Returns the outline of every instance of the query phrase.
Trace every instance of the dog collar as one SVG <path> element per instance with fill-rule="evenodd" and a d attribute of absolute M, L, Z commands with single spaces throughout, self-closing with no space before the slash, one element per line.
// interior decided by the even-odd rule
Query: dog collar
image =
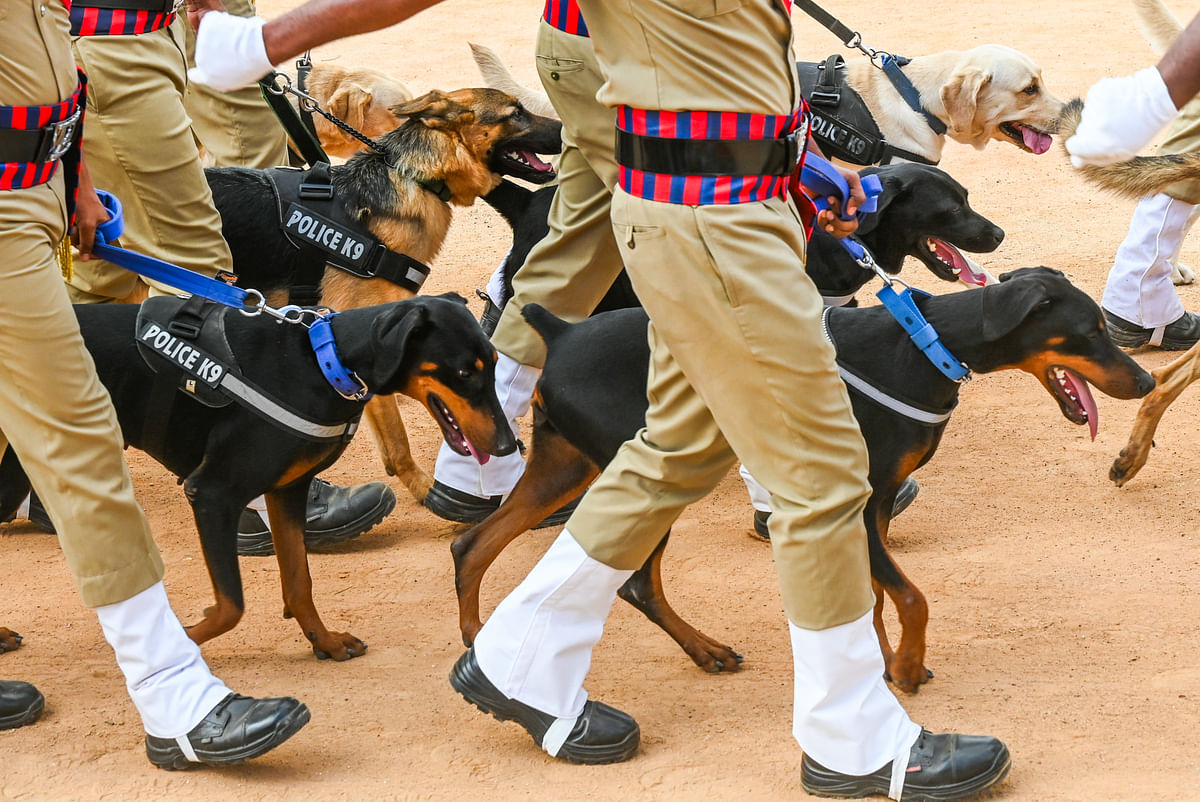
<path fill-rule="evenodd" d="M 953 355 L 940 340 L 937 332 L 917 308 L 913 295 L 917 293 L 921 297 L 932 297 L 929 293 L 905 285 L 900 293 L 893 288 L 894 278 L 878 291 L 877 296 L 915 344 L 941 373 L 953 381 L 960 383 L 968 381 L 970 377 L 970 369 Z"/>
<path fill-rule="evenodd" d="M 435 195 L 443 202 L 448 203 L 452 197 L 452 192 L 444 180 L 440 179 L 429 180 L 415 179 L 420 186 Z"/>
<path fill-rule="evenodd" d="M 340 395 L 348 400 L 363 402 L 369 399 L 372 395 L 365 383 L 354 373 L 346 368 L 341 361 L 336 346 L 330 322 L 336 313 L 316 317 L 309 329 L 309 337 L 322 374 L 333 388 Z"/>

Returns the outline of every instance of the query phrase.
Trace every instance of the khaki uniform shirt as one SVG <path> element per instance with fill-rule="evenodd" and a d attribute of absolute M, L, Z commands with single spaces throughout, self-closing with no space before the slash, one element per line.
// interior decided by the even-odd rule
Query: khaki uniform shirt
<path fill-rule="evenodd" d="M 78 82 L 69 36 L 69 13 L 62 0 L 3 0 L 0 4 L 0 105 L 17 106 L 52 104 L 63 100 L 72 94 Z"/>
<path fill-rule="evenodd" d="M 718 111 L 785 114 L 797 109 L 801 97 L 792 46 L 791 19 L 781 0 L 579 0 L 596 52 L 608 78 L 597 98 L 607 105 L 671 111 Z"/>

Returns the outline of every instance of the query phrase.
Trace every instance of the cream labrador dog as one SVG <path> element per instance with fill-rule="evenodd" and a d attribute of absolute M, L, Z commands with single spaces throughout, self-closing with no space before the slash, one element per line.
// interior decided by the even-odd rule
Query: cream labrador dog
<path fill-rule="evenodd" d="M 1008 142 L 1037 155 L 1050 149 L 1063 102 L 1044 88 L 1040 68 L 1031 58 L 1012 48 L 991 44 L 964 51 L 948 51 L 912 58 L 902 70 L 917 90 L 924 108 L 948 126 L 945 135 L 936 134 L 921 114 L 911 109 L 884 73 L 865 58 L 848 61 L 845 82 L 860 94 L 888 143 L 921 156 L 933 163 L 939 162 L 946 137 L 982 149 L 992 139 Z M 495 53 L 483 46 L 471 44 L 475 60 L 487 84 L 518 97 L 527 108 L 554 114 L 543 92 L 520 85 Z"/>
<path fill-rule="evenodd" d="M 344 66 L 329 62 L 315 61 L 306 82 L 306 90 L 324 109 L 372 139 L 382 136 L 402 123 L 389 109 L 412 99 L 413 95 L 405 86 L 379 70 L 354 66 Z M 347 159 L 366 147 L 360 141 L 346 133 L 319 114 L 314 114 L 315 131 L 323 149 L 329 156 Z"/>

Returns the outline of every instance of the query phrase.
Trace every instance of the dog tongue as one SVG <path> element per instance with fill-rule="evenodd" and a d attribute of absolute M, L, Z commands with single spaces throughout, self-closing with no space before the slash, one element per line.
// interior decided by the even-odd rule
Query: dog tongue
<path fill-rule="evenodd" d="M 542 161 L 536 154 L 528 151 L 520 151 L 525 160 L 535 169 L 539 171 L 547 171 L 554 170 L 552 166 L 546 162 Z"/>
<path fill-rule="evenodd" d="M 1000 283 L 988 270 L 965 254 L 960 254 L 966 265 L 959 274 L 959 281 L 965 285 L 978 287 Z"/>
<path fill-rule="evenodd" d="M 1034 154 L 1041 154 L 1049 150 L 1052 144 L 1052 140 L 1051 136 L 1037 131 L 1028 127 L 1021 127 L 1024 143 Z"/>
<path fill-rule="evenodd" d="M 1067 370 L 1065 373 L 1066 379 L 1077 398 L 1086 415 L 1091 438 L 1094 442 L 1098 429 L 1098 411 L 1093 397 L 1086 381 L 1077 376 L 1071 371 Z"/>
<path fill-rule="evenodd" d="M 471 456 L 481 465 L 486 464 L 490 459 L 491 455 L 485 452 L 479 451 L 469 439 L 464 438 L 464 441 Z"/>

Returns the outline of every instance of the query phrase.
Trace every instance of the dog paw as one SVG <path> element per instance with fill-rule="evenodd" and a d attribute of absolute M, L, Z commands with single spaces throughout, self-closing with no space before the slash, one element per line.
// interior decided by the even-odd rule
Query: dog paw
<path fill-rule="evenodd" d="M 327 638 L 319 639 L 314 642 L 313 649 L 314 655 L 321 660 L 330 659 L 337 661 L 344 661 L 363 655 L 367 649 L 367 645 L 354 636 L 347 633 L 330 632 Z"/>
<path fill-rule="evenodd" d="M 1193 283 L 1195 279 L 1195 272 L 1189 267 L 1181 263 L 1175 263 L 1172 267 L 1171 280 L 1174 285 L 1189 285 Z"/>
<path fill-rule="evenodd" d="M 1118 456 L 1114 461 L 1109 472 L 1109 479 L 1119 487 L 1121 487 L 1133 478 L 1145 463 L 1146 459 L 1142 450 L 1128 446 L 1119 452 Z"/>
<path fill-rule="evenodd" d="M 903 692 L 914 694 L 918 692 L 920 686 L 934 677 L 934 673 L 919 662 L 914 663 L 895 659 L 889 662 L 888 668 L 885 672 L 884 677 Z"/>
<path fill-rule="evenodd" d="M 22 636 L 11 630 L 0 626 L 0 653 L 14 651 L 20 647 L 22 640 Z"/>
<path fill-rule="evenodd" d="M 743 660 L 743 656 L 730 648 L 711 639 L 698 632 L 697 637 L 683 645 L 684 650 L 698 666 L 708 673 L 724 673 L 738 671 Z"/>

